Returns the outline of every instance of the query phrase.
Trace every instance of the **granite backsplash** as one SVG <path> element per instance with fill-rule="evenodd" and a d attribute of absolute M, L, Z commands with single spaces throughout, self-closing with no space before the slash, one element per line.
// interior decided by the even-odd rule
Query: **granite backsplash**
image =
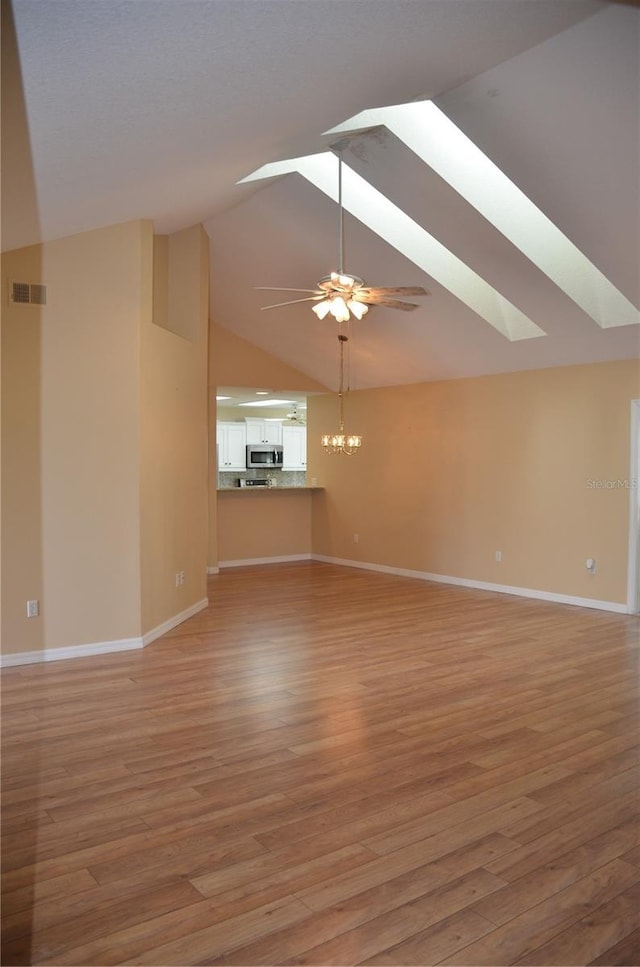
<path fill-rule="evenodd" d="M 218 489 L 233 489 L 239 486 L 238 479 L 269 478 L 273 480 L 272 486 L 276 488 L 281 487 L 305 487 L 307 484 L 305 471 L 298 471 L 249 469 L 245 471 L 227 472 L 218 472 Z"/>

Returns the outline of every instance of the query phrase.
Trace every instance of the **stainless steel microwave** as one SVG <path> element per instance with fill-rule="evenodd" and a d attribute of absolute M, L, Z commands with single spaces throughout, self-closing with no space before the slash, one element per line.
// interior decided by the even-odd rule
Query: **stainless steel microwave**
<path fill-rule="evenodd" d="M 247 469 L 282 469 L 283 463 L 283 446 L 278 444 L 252 444 L 246 446 L 246 465 Z"/>

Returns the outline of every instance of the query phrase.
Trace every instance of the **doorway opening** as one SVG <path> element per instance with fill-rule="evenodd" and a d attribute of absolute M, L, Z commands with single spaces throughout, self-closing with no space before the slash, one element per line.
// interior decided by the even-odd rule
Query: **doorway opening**
<path fill-rule="evenodd" d="M 634 615 L 640 613 L 640 400 L 631 400 L 631 430 L 630 453 L 629 492 L 629 540 L 628 563 L 627 612 Z"/>

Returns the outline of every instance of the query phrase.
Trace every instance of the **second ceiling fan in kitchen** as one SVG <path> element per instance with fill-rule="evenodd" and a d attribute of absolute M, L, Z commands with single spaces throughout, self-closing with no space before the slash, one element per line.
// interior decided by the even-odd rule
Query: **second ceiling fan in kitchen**
<path fill-rule="evenodd" d="M 338 257 L 337 270 L 322 278 L 317 283 L 315 289 L 292 288 L 276 286 L 256 286 L 260 290 L 311 293 L 305 297 L 262 307 L 264 309 L 272 309 L 307 302 L 314 302 L 312 309 L 320 320 L 330 314 L 340 323 L 349 321 L 351 314 L 360 320 L 368 311 L 369 307 L 380 306 L 408 311 L 418 308 L 418 304 L 395 298 L 397 296 L 425 296 L 430 294 L 428 290 L 420 286 L 388 286 L 376 287 L 368 286 L 362 278 L 346 273 L 343 266 L 344 246 L 344 213 L 342 201 L 342 152 L 338 150 L 338 200 L 339 222 Z"/>

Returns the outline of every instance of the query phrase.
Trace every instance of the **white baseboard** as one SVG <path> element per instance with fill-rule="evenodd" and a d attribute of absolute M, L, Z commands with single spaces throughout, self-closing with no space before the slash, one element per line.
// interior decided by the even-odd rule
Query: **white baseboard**
<path fill-rule="evenodd" d="M 20 665 L 53 661 L 100 655 L 117 652 L 143 649 L 143 638 L 130 638 L 110 641 L 27 652 L 7 654 L 0 656 L 0 667 L 8 667 Z"/>
<path fill-rule="evenodd" d="M 307 561 L 312 559 L 314 555 L 308 554 L 300 554 L 248 559 L 244 559 L 224 561 L 219 561 L 219 568 L 226 568 L 266 564 L 282 563 L 298 561 Z"/>
<path fill-rule="evenodd" d="M 627 605 L 623 603 L 604 601 L 528 588 L 516 587 L 433 573 L 349 560 L 312 554 L 312 559 L 322 562 L 391 574 L 423 580 L 519 596 L 619 613 L 628 613 Z"/>
<path fill-rule="evenodd" d="M 207 566 L 207 567 L 206 571 L 208 575 L 212 575 L 220 573 L 219 572 L 219 567 L 217 566 Z"/>
<path fill-rule="evenodd" d="M 187 609 L 164 622 L 141 637 L 109 641 L 20 653 L 13 653 L 0 656 L 0 668 L 29 664 L 86 657 L 133 650 L 138 650 L 143 648 L 172 629 L 208 606 L 208 599 L 203 599 Z"/>
<path fill-rule="evenodd" d="M 206 597 L 183 611 L 173 616 L 155 628 L 145 633 L 142 638 L 143 647 L 145 647 L 183 622 L 208 607 L 208 600 Z"/>

